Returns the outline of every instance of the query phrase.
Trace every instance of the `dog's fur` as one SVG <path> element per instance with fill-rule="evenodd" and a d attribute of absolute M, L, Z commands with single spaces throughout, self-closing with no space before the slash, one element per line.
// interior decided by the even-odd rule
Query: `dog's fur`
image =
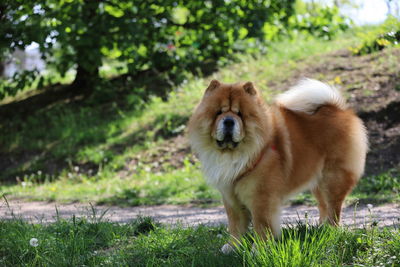
<path fill-rule="evenodd" d="M 338 225 L 343 201 L 355 185 L 363 173 L 367 148 L 367 134 L 362 122 L 346 105 L 344 100 L 336 89 L 316 80 L 306 79 L 288 91 L 278 96 L 270 108 L 265 105 L 259 91 L 250 83 L 223 84 L 213 79 L 190 120 L 188 128 L 190 145 L 200 160 L 207 181 L 221 192 L 229 223 L 229 229 L 233 243 L 246 232 L 251 218 L 255 231 L 265 239 L 269 231 L 277 238 L 280 234 L 280 216 L 282 203 L 292 195 L 310 188 L 318 201 L 321 222 L 326 221 L 333 225 Z M 228 244 L 222 248 L 226 252 L 230 249 Z"/>

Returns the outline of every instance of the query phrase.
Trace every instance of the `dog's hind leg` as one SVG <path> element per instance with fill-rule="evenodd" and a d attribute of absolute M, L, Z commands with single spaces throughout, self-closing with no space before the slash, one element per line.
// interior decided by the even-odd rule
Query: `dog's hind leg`
<path fill-rule="evenodd" d="M 341 168 L 333 169 L 325 170 L 324 169 L 323 178 L 318 185 L 320 192 L 320 196 L 325 200 L 326 206 L 326 211 L 327 219 L 329 223 L 335 226 L 339 225 L 340 221 L 341 211 L 343 202 L 346 196 L 350 193 L 357 182 L 358 178 L 354 173 Z"/>

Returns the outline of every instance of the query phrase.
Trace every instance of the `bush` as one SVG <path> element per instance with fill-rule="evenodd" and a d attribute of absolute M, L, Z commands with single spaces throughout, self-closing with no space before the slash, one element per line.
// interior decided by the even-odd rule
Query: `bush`
<path fill-rule="evenodd" d="M 16 1 L 6 0 L 5 16 L 0 17 L 0 22 L 6 18 L 14 23 L 4 23 L 6 42 L 0 44 L 0 60 L 6 53 L 18 48 L 23 48 L 33 42 L 37 42 L 47 64 L 63 77 L 67 71 L 74 68 L 77 72 L 72 87 L 77 93 L 90 93 L 99 83 L 99 69 L 106 59 L 124 63 L 127 74 L 136 80 L 144 76 L 161 76 L 171 84 L 179 84 L 187 71 L 196 74 L 207 74 L 215 70 L 218 62 L 226 62 L 239 52 L 256 52 L 263 51 L 268 42 L 278 39 L 282 36 L 295 36 L 299 33 L 305 33 L 331 40 L 335 33 L 348 27 L 347 21 L 339 14 L 337 9 L 301 2 L 303 10 L 294 8 L 295 0 L 272 1 L 268 0 L 195 1 L 181 0 L 148 1 L 112 0 L 106 2 L 85 0 L 77 1 L 72 0 L 64 1 L 51 0 L 29 1 Z M 18 75 L 10 82 L 0 82 L 0 99 L 32 85 L 35 79 L 21 79 L 22 75 Z M 160 86 L 160 95 L 165 95 L 166 86 Z M 43 78 L 38 83 L 39 87 L 45 83 Z"/>
<path fill-rule="evenodd" d="M 7 0 L 5 5 L 10 4 L 4 17 L 14 23 L 6 24 L 7 42 L 0 43 L 0 52 L 11 51 L 16 48 L 23 48 L 33 41 L 38 43 L 46 63 L 54 67 L 63 76 L 70 68 L 75 68 L 77 72 L 73 87 L 79 91 L 92 90 L 99 77 L 99 69 L 105 57 L 125 62 L 130 75 L 137 75 L 146 70 L 153 70 L 157 73 L 168 73 L 171 79 L 180 81 L 182 71 L 199 72 L 199 68 L 212 66 L 218 59 L 232 55 L 235 41 L 250 38 L 263 39 L 262 27 L 277 13 L 283 14 L 280 19 L 284 23 L 292 13 L 294 0 L 273 1 L 263 0 L 240 1 L 242 0 L 222 1 L 155 0 L 149 1 L 112 0 L 107 2 L 86 0 L 78 1 L 71 0 L 67 1 L 48 0 L 34 1 L 15 1 Z M 16 92 L 8 87 L 3 88 L 0 98 Z"/>
<path fill-rule="evenodd" d="M 299 14 L 293 15 L 289 20 L 289 28 L 292 32 L 296 33 L 298 32 L 310 34 L 325 39 L 330 40 L 339 32 L 344 31 L 348 29 L 350 24 L 350 20 L 346 18 L 342 15 L 340 15 L 338 7 L 326 7 L 308 3 L 306 6 L 306 12 L 299 12 Z"/>
<path fill-rule="evenodd" d="M 399 46 L 400 42 L 400 21 L 393 17 L 389 17 L 382 25 L 366 33 L 359 34 L 363 42 L 357 47 L 351 48 L 351 50 L 354 54 L 359 55 L 369 54 L 378 51 L 382 50 L 387 47 L 395 46 Z"/>

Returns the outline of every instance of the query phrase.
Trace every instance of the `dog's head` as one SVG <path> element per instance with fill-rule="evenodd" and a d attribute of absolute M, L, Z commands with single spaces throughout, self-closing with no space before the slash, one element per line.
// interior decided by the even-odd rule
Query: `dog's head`
<path fill-rule="evenodd" d="M 228 152 L 237 150 L 244 143 L 252 142 L 256 135 L 259 136 L 265 124 L 266 118 L 263 102 L 259 92 L 251 82 L 230 84 L 224 84 L 214 79 L 207 88 L 203 97 L 189 123 L 189 138 L 197 140 L 191 140 L 192 144 L 198 142 L 200 137 L 203 144 L 206 144 L 223 152 Z"/>

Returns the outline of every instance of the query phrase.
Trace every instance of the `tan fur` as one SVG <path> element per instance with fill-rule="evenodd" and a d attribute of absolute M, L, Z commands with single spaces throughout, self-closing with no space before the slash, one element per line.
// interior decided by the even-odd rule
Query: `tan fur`
<path fill-rule="evenodd" d="M 251 218 L 256 232 L 265 239 L 271 233 L 278 238 L 280 234 L 280 214 L 283 203 L 292 195 L 310 188 L 317 199 L 320 213 L 320 222 L 326 221 L 333 225 L 338 225 L 343 201 L 355 185 L 363 172 L 367 147 L 367 138 L 363 124 L 352 111 L 334 103 L 321 103 L 314 112 L 293 111 L 278 103 L 266 108 L 260 94 L 250 83 L 225 84 L 215 81 L 209 87 L 190 120 L 188 128 L 189 138 L 193 150 L 199 157 L 208 182 L 213 185 L 221 192 L 229 223 L 229 230 L 234 240 L 238 239 L 246 232 Z M 219 149 L 214 138 L 216 123 L 228 114 L 240 120 L 242 139 L 237 147 L 232 149 Z M 253 166 L 261 151 L 266 151 L 257 165 Z M 265 150 L 266 145 L 271 148 Z"/>

